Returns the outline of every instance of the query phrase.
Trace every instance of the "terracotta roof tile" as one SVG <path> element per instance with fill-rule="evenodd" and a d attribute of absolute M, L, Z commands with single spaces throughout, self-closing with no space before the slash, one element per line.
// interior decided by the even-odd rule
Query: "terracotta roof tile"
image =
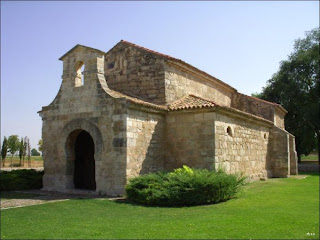
<path fill-rule="evenodd" d="M 219 105 L 213 102 L 214 101 L 207 100 L 197 96 L 193 95 L 187 95 L 167 105 L 154 104 L 137 98 L 136 97 L 127 95 L 114 90 L 109 89 L 108 88 L 107 93 L 113 97 L 118 98 L 124 98 L 133 103 L 162 110 L 170 111 L 174 111 L 179 110 L 188 109 L 205 108 L 218 106 Z"/>
<path fill-rule="evenodd" d="M 196 108 L 205 108 L 217 106 L 217 104 L 211 101 L 198 97 L 194 95 L 188 95 L 178 100 L 171 103 L 167 106 L 169 111 L 172 110 L 195 109 Z"/>
<path fill-rule="evenodd" d="M 134 47 L 157 55 L 173 61 L 178 62 L 198 72 L 216 80 L 221 83 L 227 86 L 237 92 L 238 91 L 231 86 L 213 76 L 191 65 L 187 63 L 180 59 L 175 58 L 171 56 L 157 52 L 152 50 L 135 44 L 124 40 L 121 40 L 121 42 Z M 284 112 L 287 113 L 287 111 L 279 104 L 271 102 L 257 98 L 243 94 L 241 94 L 250 98 L 267 103 L 273 105 L 277 107 Z"/>

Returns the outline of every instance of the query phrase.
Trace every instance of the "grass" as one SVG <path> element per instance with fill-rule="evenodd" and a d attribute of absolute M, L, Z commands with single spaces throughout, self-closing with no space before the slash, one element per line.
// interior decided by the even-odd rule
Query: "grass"
<path fill-rule="evenodd" d="M 1 210 L 1 239 L 42 239 L 66 239 L 70 238 L 79 239 L 156 239 L 236 239 L 319 239 L 319 175 L 310 175 L 303 179 L 290 178 L 286 179 L 273 179 L 266 181 L 261 181 L 248 184 L 237 198 L 218 204 L 193 207 L 170 208 L 162 207 L 148 207 L 104 200 L 80 199 L 6 210 Z"/>
<path fill-rule="evenodd" d="M 306 155 L 302 155 L 301 158 L 302 161 L 318 161 L 318 154 L 312 154 L 305 156 Z"/>

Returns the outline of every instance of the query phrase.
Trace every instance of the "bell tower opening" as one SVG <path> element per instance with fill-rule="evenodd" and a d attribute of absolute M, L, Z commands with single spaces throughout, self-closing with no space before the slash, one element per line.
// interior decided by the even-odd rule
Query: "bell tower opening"
<path fill-rule="evenodd" d="M 76 138 L 74 146 L 75 153 L 74 184 L 75 188 L 78 189 L 96 190 L 95 172 L 95 168 L 94 151 L 95 151 L 94 142 L 90 134 L 86 131 L 82 130 Z"/>
<path fill-rule="evenodd" d="M 76 63 L 76 72 L 75 87 L 79 87 L 84 86 L 85 81 L 84 77 L 85 65 L 82 61 L 80 61 Z"/>

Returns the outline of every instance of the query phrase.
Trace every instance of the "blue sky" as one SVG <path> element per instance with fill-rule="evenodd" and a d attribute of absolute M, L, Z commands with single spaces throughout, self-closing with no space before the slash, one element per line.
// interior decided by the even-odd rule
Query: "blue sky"
<path fill-rule="evenodd" d="M 224 2 L 209 1 L 205 2 L 98 2 L 64 2 L 60 1 L 48 2 L 1 2 L 1 138 L 14 134 L 30 137 L 32 146 L 37 148 L 37 143 L 41 136 L 41 119 L 37 113 L 42 107 L 48 105 L 55 97 L 61 84 L 62 62 L 57 59 L 77 44 L 81 44 L 107 51 L 122 39 L 183 60 L 233 86 L 240 92 L 249 95 L 254 92 L 260 92 L 265 83 L 278 69 L 280 60 L 285 60 L 292 50 L 295 39 L 304 37 L 305 32 L 319 26 L 319 1 L 288 1 L 240 2 L 236 1 Z"/>

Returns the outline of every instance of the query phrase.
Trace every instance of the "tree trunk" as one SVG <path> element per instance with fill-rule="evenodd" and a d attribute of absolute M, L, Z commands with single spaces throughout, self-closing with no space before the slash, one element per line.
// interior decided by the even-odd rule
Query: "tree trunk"
<path fill-rule="evenodd" d="M 3 167 L 5 167 L 5 157 L 3 160 L 3 164 L 2 162 Z"/>
<path fill-rule="evenodd" d="M 301 163 L 301 154 L 297 154 L 298 158 L 298 163 Z"/>
<path fill-rule="evenodd" d="M 13 155 L 12 153 L 11 160 L 11 169 L 13 166 Z"/>

